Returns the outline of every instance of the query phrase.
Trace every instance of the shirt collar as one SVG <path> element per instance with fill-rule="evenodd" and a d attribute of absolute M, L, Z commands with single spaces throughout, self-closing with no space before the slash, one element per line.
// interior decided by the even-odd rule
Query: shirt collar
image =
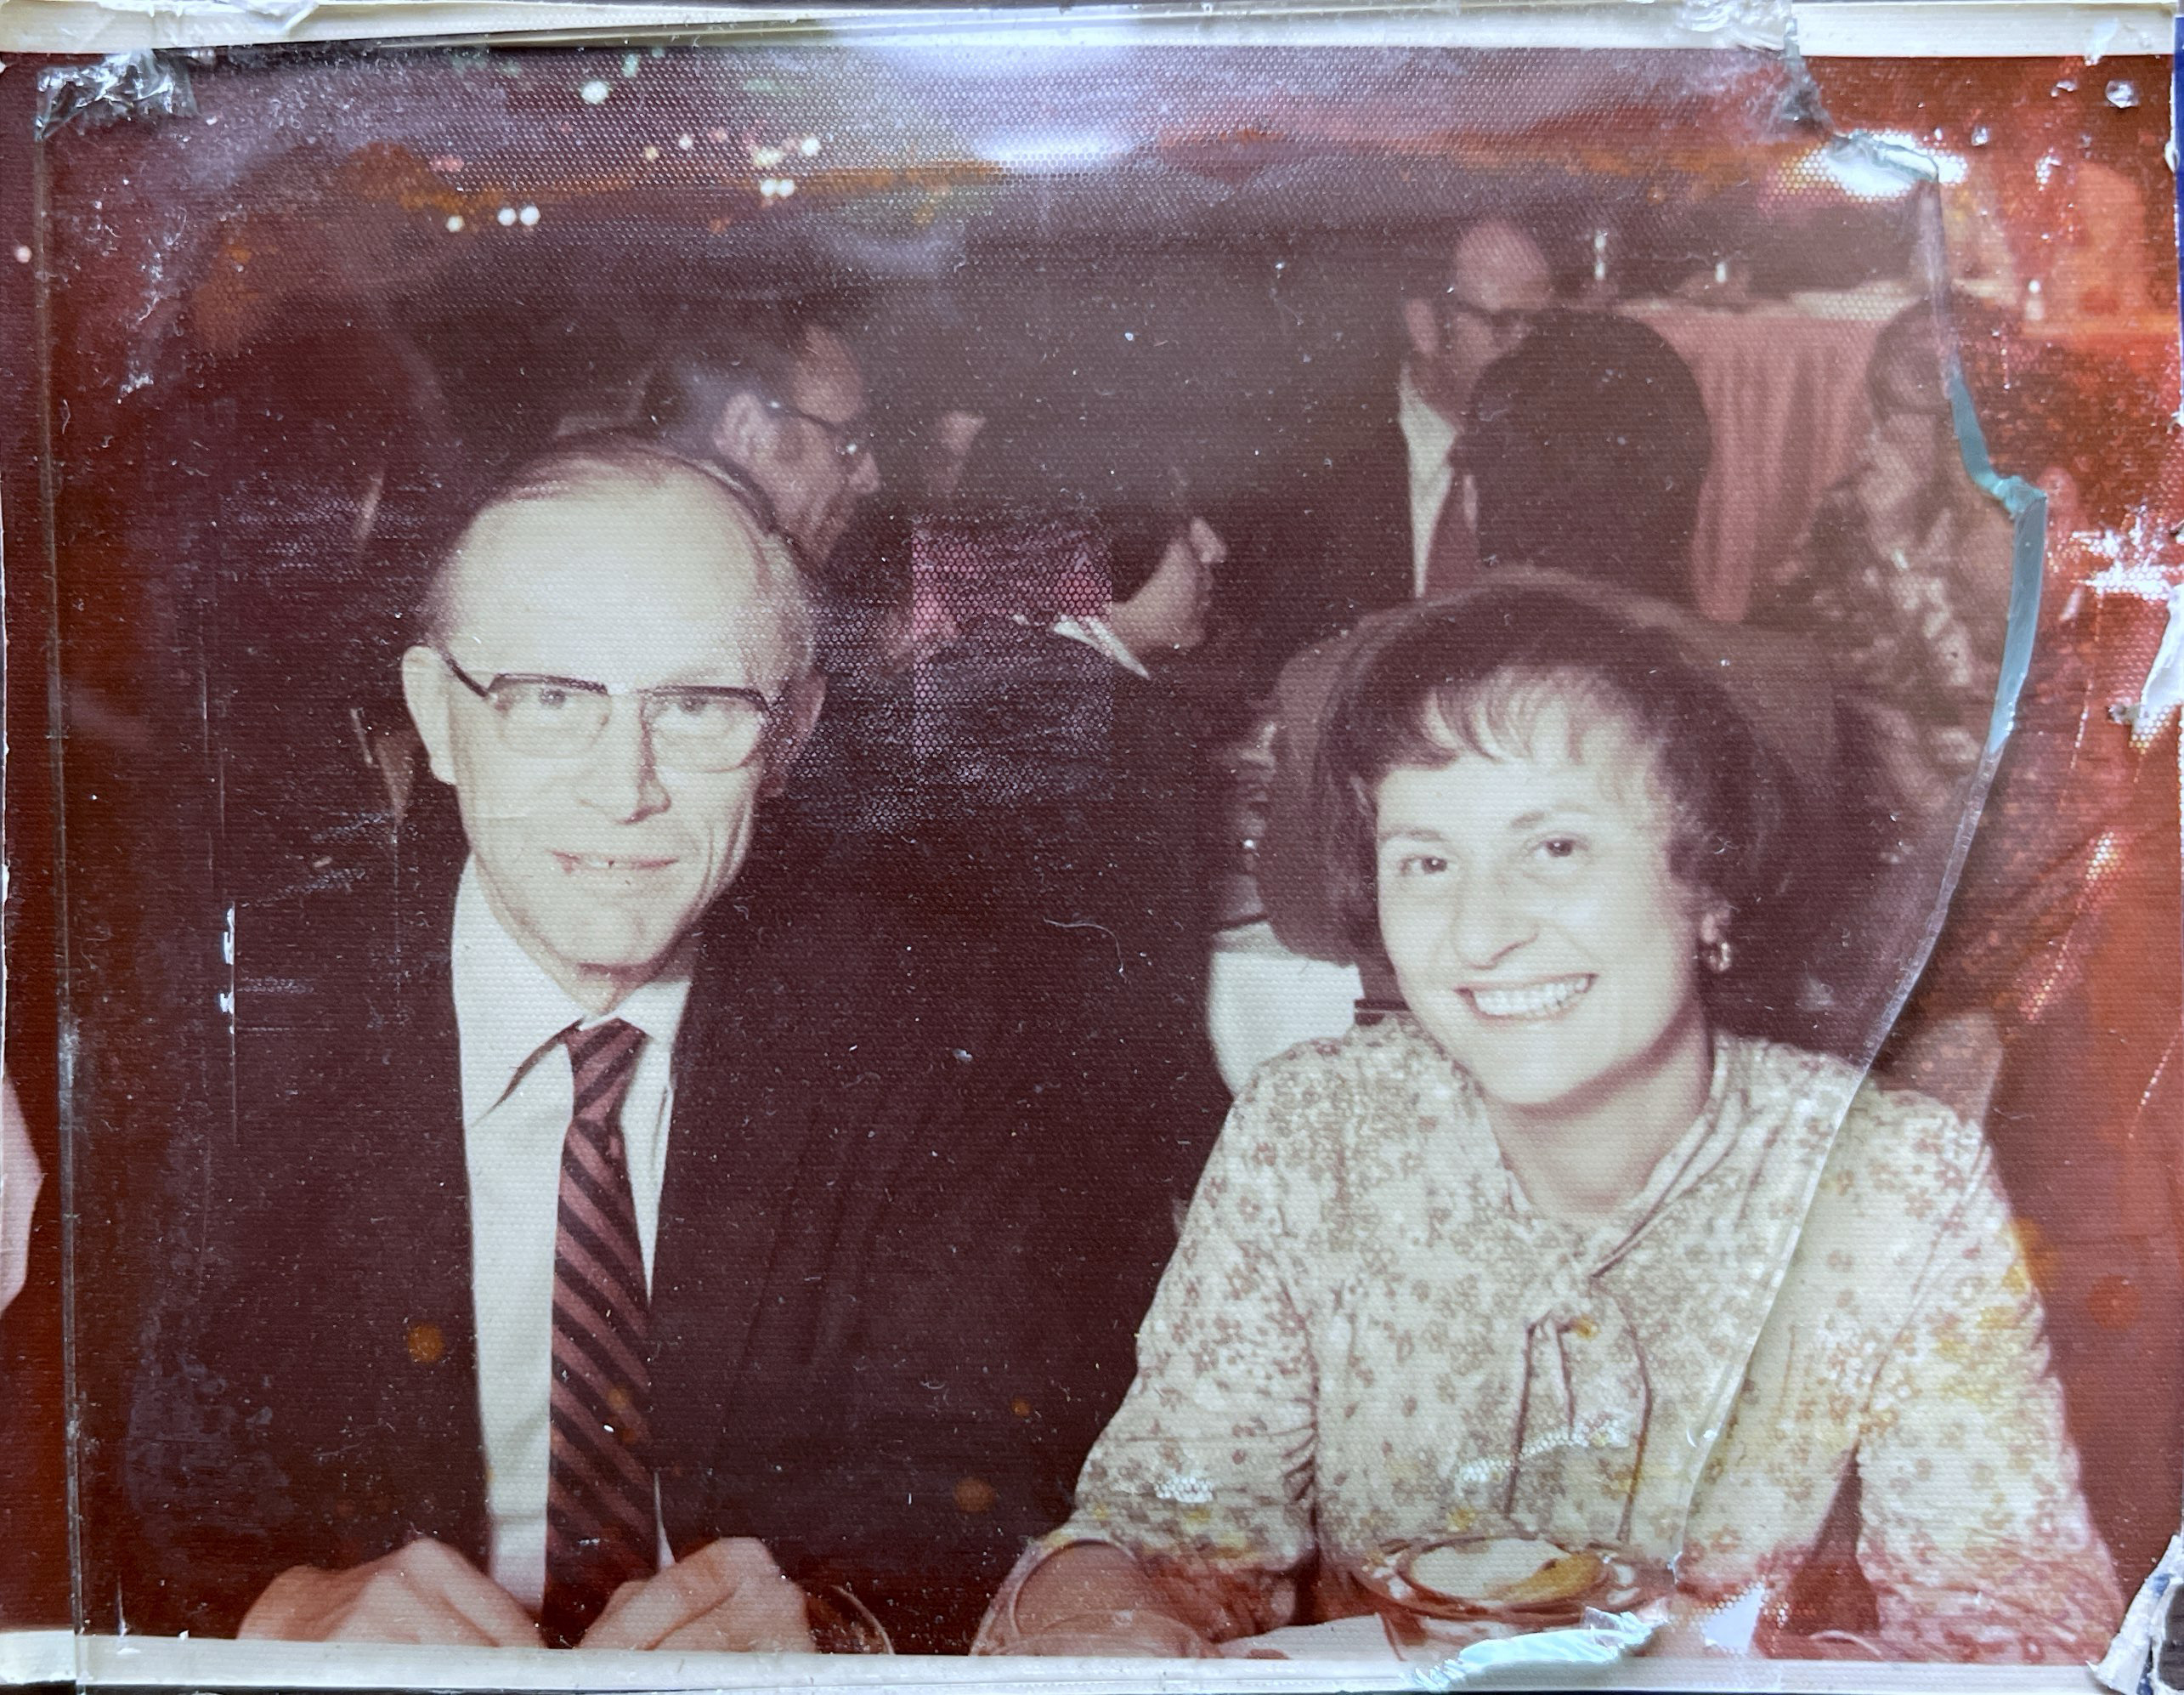
<path fill-rule="evenodd" d="M 500 923 L 484 894 L 474 859 L 467 860 L 459 883 L 452 929 L 451 976 L 461 1057 L 465 1125 L 472 1125 L 500 1102 L 520 1075 L 571 1025 L 593 1025 L 611 1018 L 628 1023 L 671 1052 L 687 1002 L 690 980 L 687 965 L 670 969 L 631 991 L 606 1015 L 593 1015 L 570 998 Z"/>
<path fill-rule="evenodd" d="M 1063 616 L 1050 626 L 1053 634 L 1084 643 L 1106 655 L 1112 662 L 1140 677 L 1150 680 L 1151 672 L 1103 618 Z"/>
<path fill-rule="evenodd" d="M 1406 363 L 1398 379 L 1398 423 L 1407 448 L 1411 482 L 1414 490 L 1421 490 L 1444 482 L 1451 476 L 1449 460 L 1459 434 L 1457 425 L 1424 399 L 1417 388 L 1410 366 Z"/>

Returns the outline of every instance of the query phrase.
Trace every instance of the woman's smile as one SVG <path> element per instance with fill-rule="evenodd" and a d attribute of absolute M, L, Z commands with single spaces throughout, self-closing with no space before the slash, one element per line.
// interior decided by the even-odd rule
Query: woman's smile
<path fill-rule="evenodd" d="M 1476 1014 L 1489 1020 L 1541 1022 L 1559 1018 L 1577 1003 L 1596 980 L 1593 973 L 1578 973 L 1518 984 L 1474 984 L 1462 986 L 1458 991 Z"/>

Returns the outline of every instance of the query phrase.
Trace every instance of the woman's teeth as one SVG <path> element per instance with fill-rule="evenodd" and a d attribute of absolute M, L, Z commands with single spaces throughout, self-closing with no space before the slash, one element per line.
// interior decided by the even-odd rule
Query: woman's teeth
<path fill-rule="evenodd" d="M 1576 975 L 1537 984 L 1510 988 L 1472 987 L 1464 990 L 1476 1011 L 1485 1017 L 1503 1018 L 1527 1018 L 1553 1016 L 1566 1009 L 1589 989 L 1593 979 L 1591 975 Z"/>

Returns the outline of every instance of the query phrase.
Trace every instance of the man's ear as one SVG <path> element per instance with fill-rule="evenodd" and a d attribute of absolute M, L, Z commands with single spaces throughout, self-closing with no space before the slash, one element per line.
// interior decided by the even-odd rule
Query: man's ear
<path fill-rule="evenodd" d="M 402 660 L 402 687 L 408 713 L 427 751 L 430 768 L 437 779 L 451 785 L 455 781 L 451 748 L 450 678 L 444 664 L 434 650 L 422 645 L 408 648 Z"/>
<path fill-rule="evenodd" d="M 769 797 L 784 791 L 788 774 L 818 721 L 825 692 L 825 677 L 814 670 L 790 684 L 780 727 L 772 735 L 766 754 L 767 769 L 761 792 Z"/>
<path fill-rule="evenodd" d="M 1407 338 L 1413 353 L 1421 360 L 1430 360 L 1440 355 L 1442 345 L 1441 328 L 1434 303 L 1423 298 L 1408 298 L 1402 303 L 1402 319 Z"/>
<path fill-rule="evenodd" d="M 758 393 L 746 389 L 733 394 L 723 408 L 710 441 L 714 451 L 730 464 L 754 468 L 772 444 L 777 420 Z"/>

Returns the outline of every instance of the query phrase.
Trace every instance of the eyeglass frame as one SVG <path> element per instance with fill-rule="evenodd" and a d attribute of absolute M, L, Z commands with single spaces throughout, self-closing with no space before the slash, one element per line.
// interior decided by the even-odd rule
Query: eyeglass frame
<path fill-rule="evenodd" d="M 761 729 L 749 752 L 733 764 L 713 768 L 682 767 L 671 760 L 663 761 L 678 769 L 698 769 L 703 774 L 721 774 L 746 768 L 758 756 L 781 708 L 789 701 L 789 689 L 769 702 L 762 690 L 731 685 L 665 684 L 642 687 L 619 685 L 543 673 L 497 672 L 482 684 L 444 648 L 436 644 L 431 648 L 454 677 L 478 698 L 495 710 L 497 724 L 501 719 L 491 691 L 502 682 L 548 684 L 612 701 L 619 698 L 635 697 L 639 700 L 640 723 L 648 735 L 654 723 L 644 712 L 647 698 L 659 694 L 694 694 L 710 697 L 731 697 L 755 702 L 761 710 Z M 611 720 L 611 710 L 589 739 L 564 755 L 544 754 L 531 757 L 573 758 L 590 751 Z"/>
<path fill-rule="evenodd" d="M 1450 283 L 1442 290 L 1442 317 L 1445 326 L 1452 317 L 1465 316 L 1482 322 L 1497 343 L 1508 342 L 1529 332 L 1533 320 L 1550 309 L 1547 307 L 1508 308 L 1497 310 L 1485 307 L 1458 294 L 1457 286 Z"/>
<path fill-rule="evenodd" d="M 852 426 L 830 421 L 775 397 L 763 395 L 760 396 L 768 411 L 783 414 L 815 426 L 831 438 L 835 456 L 853 467 L 864 462 L 869 443 L 852 431 Z"/>

